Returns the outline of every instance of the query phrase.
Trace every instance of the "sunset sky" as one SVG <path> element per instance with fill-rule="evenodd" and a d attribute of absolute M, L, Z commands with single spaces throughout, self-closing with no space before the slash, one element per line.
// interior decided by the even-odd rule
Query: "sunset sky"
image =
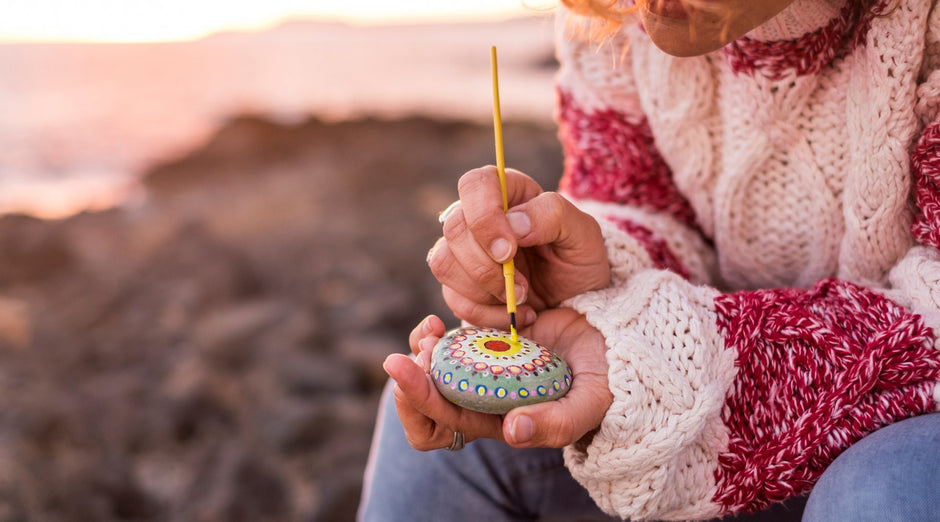
<path fill-rule="evenodd" d="M 550 5 L 552 0 L 308 0 L 0 0 L 0 41 L 159 41 L 197 38 L 219 30 L 261 28 L 292 18 L 323 18 L 358 23 L 386 23 L 496 19 L 532 13 L 531 9 Z"/>

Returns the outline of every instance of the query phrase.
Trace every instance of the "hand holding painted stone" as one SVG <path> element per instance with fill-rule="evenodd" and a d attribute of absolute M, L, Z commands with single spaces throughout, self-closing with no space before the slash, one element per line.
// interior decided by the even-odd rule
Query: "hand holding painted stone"
<path fill-rule="evenodd" d="M 516 407 L 562 398 L 568 391 L 572 381 L 571 371 L 566 362 L 547 348 L 523 337 L 513 340 L 510 333 L 490 328 L 467 327 L 453 330 L 439 340 L 432 353 L 430 373 L 439 392 L 450 401 L 462 407 L 479 412 L 503 414 Z"/>
<path fill-rule="evenodd" d="M 431 357 L 434 347 L 447 332 L 444 323 L 435 316 L 430 316 L 414 328 L 408 341 L 415 355 L 413 359 L 401 354 L 391 354 L 383 366 L 395 382 L 394 393 L 395 405 L 409 444 L 420 450 L 435 450 L 448 447 L 453 441 L 455 431 L 463 432 L 468 442 L 478 438 L 488 438 L 502 440 L 515 447 L 562 447 L 578 440 L 598 427 L 612 399 L 607 380 L 606 346 L 602 335 L 587 323 L 583 316 L 569 309 L 551 309 L 542 313 L 532 325 L 520 330 L 520 335 L 549 347 L 568 362 L 571 372 L 571 381 L 566 394 L 561 399 L 516 407 L 504 415 L 482 413 L 458 406 L 448 400 L 439 392 L 431 375 Z"/>

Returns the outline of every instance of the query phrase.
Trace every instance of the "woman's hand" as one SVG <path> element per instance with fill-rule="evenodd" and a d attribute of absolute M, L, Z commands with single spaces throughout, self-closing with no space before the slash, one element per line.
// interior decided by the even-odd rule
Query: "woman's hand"
<path fill-rule="evenodd" d="M 472 324 L 507 329 L 509 325 L 505 307 L 505 284 L 500 264 L 514 257 L 516 273 L 517 323 L 521 326 L 532 324 L 538 312 L 555 306 L 563 300 L 590 290 L 603 288 L 609 284 L 610 270 L 600 228 L 594 218 L 580 211 L 570 202 L 556 192 L 544 192 L 534 180 L 518 171 L 506 169 L 506 181 L 509 212 L 504 212 L 496 167 L 489 166 L 467 172 L 458 182 L 459 204 L 443 217 L 443 235 L 429 252 L 428 262 L 432 272 L 442 285 L 445 301 L 457 317 Z"/>
<path fill-rule="evenodd" d="M 430 366 L 430 355 L 437 340 L 445 334 L 445 326 L 437 316 L 429 316 L 412 331 L 408 342 L 416 357 L 412 359 L 402 354 L 393 354 L 387 358 L 383 367 L 396 382 L 394 390 L 395 404 L 409 442 L 415 449 L 426 450 L 447 448 L 453 440 L 455 431 L 463 432 L 467 441 L 479 438 L 500 439 L 515 447 L 562 447 L 578 440 L 598 427 L 612 401 L 607 379 L 606 347 L 602 335 L 586 322 L 583 316 L 570 309 L 554 309 L 543 312 L 534 324 L 519 333 L 551 349 L 567 361 L 573 373 L 572 385 L 568 393 L 560 399 L 513 409 L 504 416 L 476 412 L 458 407 L 440 395 L 428 373 Z"/>

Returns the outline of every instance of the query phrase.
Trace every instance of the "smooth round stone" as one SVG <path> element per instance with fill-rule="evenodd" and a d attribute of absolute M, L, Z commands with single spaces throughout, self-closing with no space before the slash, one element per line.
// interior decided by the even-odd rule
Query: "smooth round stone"
<path fill-rule="evenodd" d="M 441 338 L 433 350 L 431 360 L 431 375 L 440 393 L 450 401 L 462 407 L 480 412 L 501 414 L 520 406 L 558 399 L 566 394 L 572 382 L 572 374 L 567 363 L 549 349 L 521 336 L 513 343 L 510 333 L 490 328 L 469 327 L 454 329 Z"/>

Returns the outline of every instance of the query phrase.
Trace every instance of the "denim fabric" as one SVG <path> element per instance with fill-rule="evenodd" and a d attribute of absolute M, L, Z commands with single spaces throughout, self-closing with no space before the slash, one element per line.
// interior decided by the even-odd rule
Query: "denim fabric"
<path fill-rule="evenodd" d="M 359 522 L 454 522 L 477 521 L 493 522 L 533 520 L 582 522 L 620 520 L 604 515 L 564 467 L 561 451 L 553 449 L 515 449 L 497 441 L 477 439 L 458 452 L 443 451 L 419 452 L 408 445 L 391 399 L 390 389 L 386 389 L 379 416 L 359 514 Z M 940 521 L 940 414 L 931 414 L 899 422 L 870 435 L 841 455 L 823 475 L 810 498 L 804 521 L 870 520 Z M 797 498 L 760 513 L 726 518 L 734 522 L 787 522 L 800 520 L 806 498 Z"/>
<path fill-rule="evenodd" d="M 914 521 L 919 522 L 940 521 L 940 412 L 904 420 L 881 429 L 867 436 L 842 453 L 826 470 L 814 488 L 807 503 L 803 520 L 808 522 L 841 520 L 862 522 L 867 521 L 889 522 Z"/>
<path fill-rule="evenodd" d="M 463 450 L 452 452 L 443 450 L 424 452 L 413 450 L 407 443 L 388 388 L 383 399 L 369 464 L 366 473 L 364 491 L 359 516 L 360 522 L 437 522 L 543 520 L 614 521 L 599 510 L 584 489 L 574 481 L 564 466 L 561 450 L 552 449 L 515 449 L 494 440 L 479 440 L 469 443 Z"/>

